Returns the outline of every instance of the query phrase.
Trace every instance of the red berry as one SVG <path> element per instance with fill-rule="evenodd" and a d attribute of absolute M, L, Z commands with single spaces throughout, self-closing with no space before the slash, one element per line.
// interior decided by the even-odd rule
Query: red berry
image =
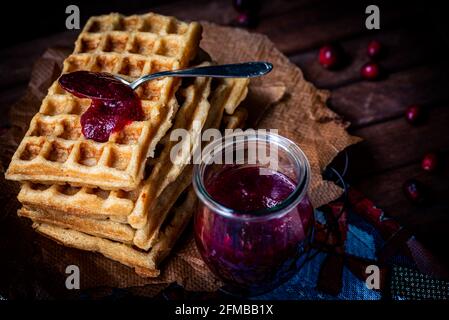
<path fill-rule="evenodd" d="M 438 165 L 438 158 L 436 154 L 434 153 L 427 153 L 422 160 L 421 165 L 422 169 L 429 172 L 433 172 L 437 169 Z"/>
<path fill-rule="evenodd" d="M 417 123 L 421 120 L 422 112 L 421 107 L 418 105 L 411 105 L 406 109 L 405 116 L 408 122 L 412 124 L 416 124 Z"/>
<path fill-rule="evenodd" d="M 251 15 L 247 13 L 240 13 L 237 17 L 237 21 L 238 25 L 242 26 L 243 27 L 249 27 L 253 25 L 253 19 Z"/>
<path fill-rule="evenodd" d="M 364 79 L 369 80 L 375 80 L 379 78 L 380 74 L 380 68 L 378 64 L 374 62 L 369 62 L 362 66 L 361 71 L 361 75 Z"/>
<path fill-rule="evenodd" d="M 330 45 L 324 45 L 320 50 L 318 59 L 320 64 L 324 67 L 330 69 L 335 67 L 339 64 L 341 55 L 340 51 L 336 46 Z"/>
<path fill-rule="evenodd" d="M 403 190 L 408 199 L 412 202 L 416 204 L 421 204 L 425 201 L 424 192 L 424 188 L 422 184 L 418 181 L 414 179 L 410 179 L 405 182 L 403 186 Z"/>
<path fill-rule="evenodd" d="M 380 42 L 376 40 L 372 40 L 368 45 L 367 49 L 367 53 L 369 57 L 374 58 L 378 58 L 380 55 L 382 50 L 382 46 Z"/>

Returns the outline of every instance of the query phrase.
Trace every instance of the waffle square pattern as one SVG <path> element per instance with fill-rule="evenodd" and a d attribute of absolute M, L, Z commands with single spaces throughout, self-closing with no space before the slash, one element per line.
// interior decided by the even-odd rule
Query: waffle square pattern
<path fill-rule="evenodd" d="M 143 121 L 134 121 L 119 132 L 114 132 L 107 142 L 101 143 L 84 138 L 81 130 L 80 117 L 90 105 L 90 99 L 77 98 L 61 88 L 57 81 L 52 85 L 43 101 L 39 111 L 33 118 L 29 128 L 12 159 L 6 174 L 7 179 L 42 183 L 61 184 L 69 183 L 74 186 L 101 187 L 106 190 L 135 190 L 142 180 L 147 157 L 152 155 L 157 144 L 172 125 L 172 121 L 178 109 L 178 103 L 175 94 L 179 86 L 179 79 L 167 77 L 144 84 L 135 91 L 141 100 L 144 117 Z M 76 41 L 74 51 L 64 62 L 62 73 L 84 70 L 117 74 L 131 80 L 145 74 L 188 67 L 191 59 L 196 55 L 201 34 L 201 27 L 197 22 L 185 23 L 174 18 L 149 13 L 144 15 L 135 15 L 126 17 L 116 14 L 93 17 L 89 20 Z"/>
<path fill-rule="evenodd" d="M 63 245 L 97 253 L 132 268 L 141 277 L 156 277 L 161 273 L 160 264 L 170 253 L 191 219 L 198 200 L 191 186 L 194 156 L 200 153 L 207 142 L 200 139 L 207 129 L 234 129 L 244 127 L 248 112 L 241 104 L 247 96 L 249 79 L 215 79 L 200 77 L 179 79 L 167 77 L 145 83 L 135 91 L 143 108 L 144 120 L 128 123 L 124 128 L 111 134 L 106 142 L 98 142 L 84 138 L 80 121 L 81 115 L 91 106 L 92 100 L 77 97 L 65 91 L 57 81 L 51 85 L 38 113 L 32 119 L 29 128 L 14 155 L 6 174 L 8 179 L 21 181 L 21 188 L 18 198 L 22 206 L 17 215 L 32 220 L 34 229 L 41 234 Z M 185 23 L 170 17 L 150 13 L 142 15 L 125 16 L 112 14 L 90 18 L 76 41 L 73 53 L 64 61 L 62 74 L 77 71 L 108 72 L 132 80 L 142 75 L 161 71 L 213 64 L 208 54 L 199 49 L 201 27 L 197 22 Z M 175 138 L 182 129 L 184 140 Z"/>

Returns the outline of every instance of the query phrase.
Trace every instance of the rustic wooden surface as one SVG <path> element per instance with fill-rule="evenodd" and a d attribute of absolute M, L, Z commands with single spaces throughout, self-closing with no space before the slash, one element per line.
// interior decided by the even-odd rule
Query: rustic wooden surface
<path fill-rule="evenodd" d="M 381 5 L 381 31 L 369 31 L 364 27 L 365 6 L 358 2 L 351 3 L 328 0 L 262 1 L 259 16 L 259 24 L 251 30 L 265 34 L 296 64 L 303 70 L 306 78 L 320 88 L 330 89 L 332 93 L 329 103 L 330 107 L 352 123 L 349 132 L 366 140 L 348 150 L 350 162 L 348 180 L 351 185 L 363 192 L 390 216 L 396 218 L 442 259 L 448 261 L 446 256 L 449 230 L 449 114 L 448 66 L 446 56 L 448 40 L 435 13 L 426 7 L 392 1 Z M 26 87 L 33 61 L 41 55 L 47 47 L 71 46 L 77 35 L 77 31 L 67 31 L 22 43 L 0 50 L 0 126 L 7 127 L 7 108 L 22 95 Z M 230 0 L 216 1 L 191 0 L 187 3 L 178 1 L 153 6 L 149 3 L 139 11 L 143 12 L 151 10 L 189 20 L 206 20 L 225 25 L 232 24 L 236 15 Z M 367 61 L 366 46 L 371 39 L 379 39 L 388 49 L 381 63 L 387 75 L 380 81 L 368 82 L 361 79 L 359 75 L 360 66 Z M 333 41 L 340 43 L 350 57 L 350 64 L 338 71 L 326 71 L 317 63 L 317 52 L 322 44 Z M 417 207 L 408 202 L 401 190 L 402 183 L 409 178 L 417 178 L 428 186 L 432 200 L 425 206 Z M 436 174 L 425 173 L 420 168 L 420 159 L 427 151 L 436 151 L 444 155 L 442 169 Z M 428 112 L 427 119 L 418 127 L 411 127 L 403 117 L 405 108 L 412 103 L 421 103 Z M 103 13 L 113 10 L 120 11 L 119 6 L 109 10 L 105 2 Z M 337 158 L 334 165 L 339 166 L 340 162 Z"/>

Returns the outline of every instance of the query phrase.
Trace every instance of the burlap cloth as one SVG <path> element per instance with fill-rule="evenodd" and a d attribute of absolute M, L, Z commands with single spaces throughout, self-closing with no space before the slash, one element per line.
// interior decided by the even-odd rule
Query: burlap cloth
<path fill-rule="evenodd" d="M 292 139 L 303 149 L 311 164 L 312 176 L 309 195 L 313 205 L 317 207 L 335 199 L 341 194 L 340 188 L 331 182 L 322 180 L 321 172 L 341 150 L 360 140 L 348 134 L 345 129 L 347 125 L 334 112 L 327 108 L 325 102 L 329 95 L 326 91 L 316 89 L 312 84 L 304 80 L 302 72 L 283 55 L 266 36 L 234 28 L 220 26 L 205 22 L 201 45 L 218 63 L 226 63 L 256 60 L 271 61 L 275 67 L 269 75 L 251 80 L 249 95 L 244 103 L 250 112 L 249 125 L 261 128 L 277 128 L 280 134 Z M 208 270 L 198 253 L 193 240 L 190 227 L 172 254 L 162 266 L 162 275 L 156 279 L 140 278 L 129 268 L 96 254 L 63 247 L 36 234 L 33 240 L 41 260 L 59 278 L 64 275 L 66 267 L 72 263 L 80 267 L 81 288 L 108 287 L 141 287 L 137 290 L 148 295 L 154 295 L 168 284 L 175 281 L 189 290 L 213 291 L 220 287 L 220 283 Z M 48 87 L 59 75 L 63 59 L 70 53 L 69 49 L 50 49 L 35 63 L 27 92 L 23 98 L 11 108 L 10 122 L 12 126 L 4 135 L 0 144 L 2 156 L 2 171 L 6 168 L 14 151 L 28 127 L 31 118 L 38 109 Z M 1 179 L 6 210 L 13 212 L 20 206 L 15 198 L 19 186 Z"/>

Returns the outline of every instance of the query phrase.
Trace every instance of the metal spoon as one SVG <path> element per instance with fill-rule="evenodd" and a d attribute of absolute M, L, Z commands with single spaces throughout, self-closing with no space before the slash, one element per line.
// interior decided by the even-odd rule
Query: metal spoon
<path fill-rule="evenodd" d="M 248 62 L 246 63 L 232 64 L 209 66 L 169 71 L 159 72 L 143 76 L 132 82 L 126 80 L 120 76 L 114 75 L 114 77 L 130 87 L 134 90 L 143 83 L 151 80 L 163 77 L 202 77 L 225 78 L 248 78 L 261 76 L 268 73 L 272 70 L 273 66 L 270 62 Z"/>

